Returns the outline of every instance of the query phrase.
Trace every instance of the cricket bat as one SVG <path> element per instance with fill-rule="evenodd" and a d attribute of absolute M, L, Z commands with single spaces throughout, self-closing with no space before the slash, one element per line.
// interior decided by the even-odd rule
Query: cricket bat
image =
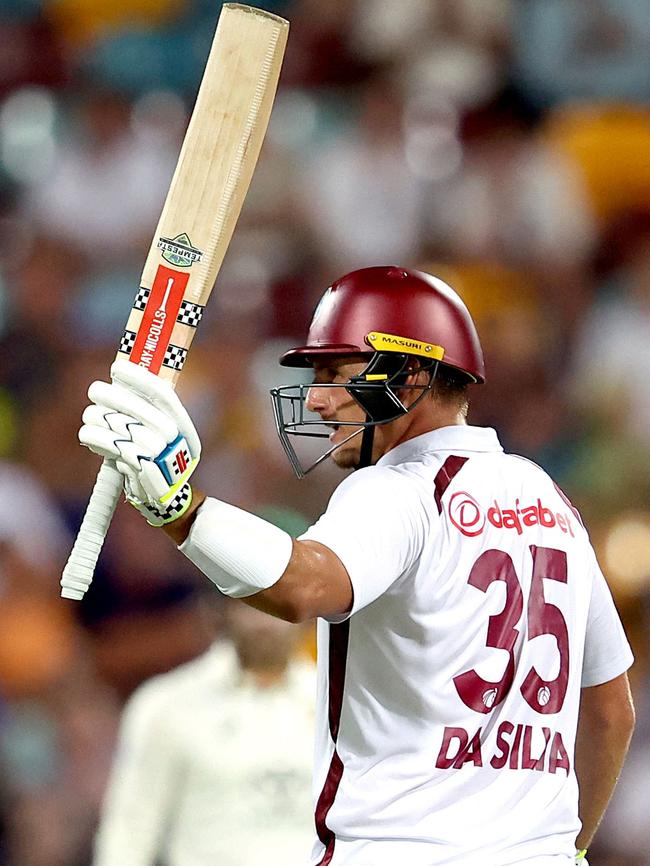
<path fill-rule="evenodd" d="M 207 64 L 173 178 L 145 264 L 140 286 L 119 345 L 117 358 L 127 359 L 176 384 L 225 255 L 253 175 L 272 109 L 290 24 L 277 16 L 247 5 L 224 3 Z M 61 581 L 62 597 L 80 600 L 91 583 L 95 567 L 122 488 L 122 478 L 110 461 L 104 461 Z"/>

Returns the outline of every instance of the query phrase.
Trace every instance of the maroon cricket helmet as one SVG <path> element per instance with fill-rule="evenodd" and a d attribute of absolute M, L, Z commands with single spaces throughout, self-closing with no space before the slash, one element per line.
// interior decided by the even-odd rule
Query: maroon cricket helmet
<path fill-rule="evenodd" d="M 484 360 L 477 331 L 467 308 L 456 292 L 440 279 L 420 271 L 393 266 L 366 268 L 354 271 L 337 280 L 323 295 L 312 320 L 305 345 L 286 351 L 279 360 L 282 365 L 293 367 L 310 367 L 316 359 L 357 354 L 371 356 L 376 351 L 390 351 L 431 357 L 448 367 L 463 373 L 472 381 L 482 383 L 485 378 Z"/>

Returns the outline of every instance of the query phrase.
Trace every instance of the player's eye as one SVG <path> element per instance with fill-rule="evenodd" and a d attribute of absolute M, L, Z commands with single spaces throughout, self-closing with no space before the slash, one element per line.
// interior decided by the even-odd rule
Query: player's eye
<path fill-rule="evenodd" d="M 311 384 L 315 386 L 326 384 L 330 384 L 336 381 L 337 377 L 341 381 L 348 381 L 343 377 L 341 376 L 335 368 L 325 368 L 315 373 L 313 380 Z"/>

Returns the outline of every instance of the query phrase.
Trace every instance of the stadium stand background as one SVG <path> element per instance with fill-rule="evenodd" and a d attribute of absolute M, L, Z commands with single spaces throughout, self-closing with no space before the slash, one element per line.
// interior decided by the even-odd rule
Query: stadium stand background
<path fill-rule="evenodd" d="M 433 270 L 458 288 L 478 321 L 487 354 L 488 384 L 474 395 L 471 420 L 498 427 L 505 445 L 550 470 L 586 518 L 638 658 L 631 674 L 640 720 L 628 764 L 590 859 L 599 866 L 650 865 L 650 713 L 650 114 L 650 3 L 642 0 L 296 0 L 267 0 L 265 7 L 291 18 L 292 28 L 280 95 L 246 209 L 179 388 L 205 442 L 198 480 L 207 489 L 253 511 L 280 509 L 309 522 L 322 510 L 338 476 L 326 467 L 302 484 L 294 479 L 273 432 L 267 388 L 284 380 L 275 358 L 302 332 L 320 292 L 335 276 L 368 263 L 401 263 Z M 107 374 L 177 155 L 221 4 L 210 0 L 1 0 L 0 5 L 0 702 L 0 866 L 87 866 L 121 706 L 139 682 L 199 654 L 207 644 L 197 604 L 198 576 L 177 552 L 127 507 L 118 509 L 94 585 L 81 605 L 59 600 L 58 577 L 97 470 L 97 461 L 77 445 L 76 433 L 88 383 Z"/>

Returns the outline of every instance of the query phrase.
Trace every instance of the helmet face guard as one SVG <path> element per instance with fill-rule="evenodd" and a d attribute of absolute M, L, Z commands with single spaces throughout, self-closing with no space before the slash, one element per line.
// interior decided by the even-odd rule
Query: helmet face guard
<path fill-rule="evenodd" d="M 364 370 L 345 383 L 298 384 L 271 389 L 271 397 L 276 428 L 283 448 L 298 478 L 302 478 L 339 448 L 358 435 L 363 434 L 359 468 L 370 463 L 375 427 L 395 420 L 411 411 L 431 388 L 438 364 L 434 359 L 424 360 L 414 369 L 410 356 L 402 353 L 375 352 Z M 309 392 L 312 387 L 344 389 L 364 411 L 366 420 L 325 422 L 307 409 L 306 404 Z M 305 468 L 292 440 L 303 437 L 328 439 L 334 426 L 351 428 L 352 432 L 340 442 L 326 450 Z M 428 370 L 431 374 L 425 385 L 406 385 L 410 374 Z M 420 392 L 411 405 L 405 405 L 399 395 L 406 390 Z"/>

